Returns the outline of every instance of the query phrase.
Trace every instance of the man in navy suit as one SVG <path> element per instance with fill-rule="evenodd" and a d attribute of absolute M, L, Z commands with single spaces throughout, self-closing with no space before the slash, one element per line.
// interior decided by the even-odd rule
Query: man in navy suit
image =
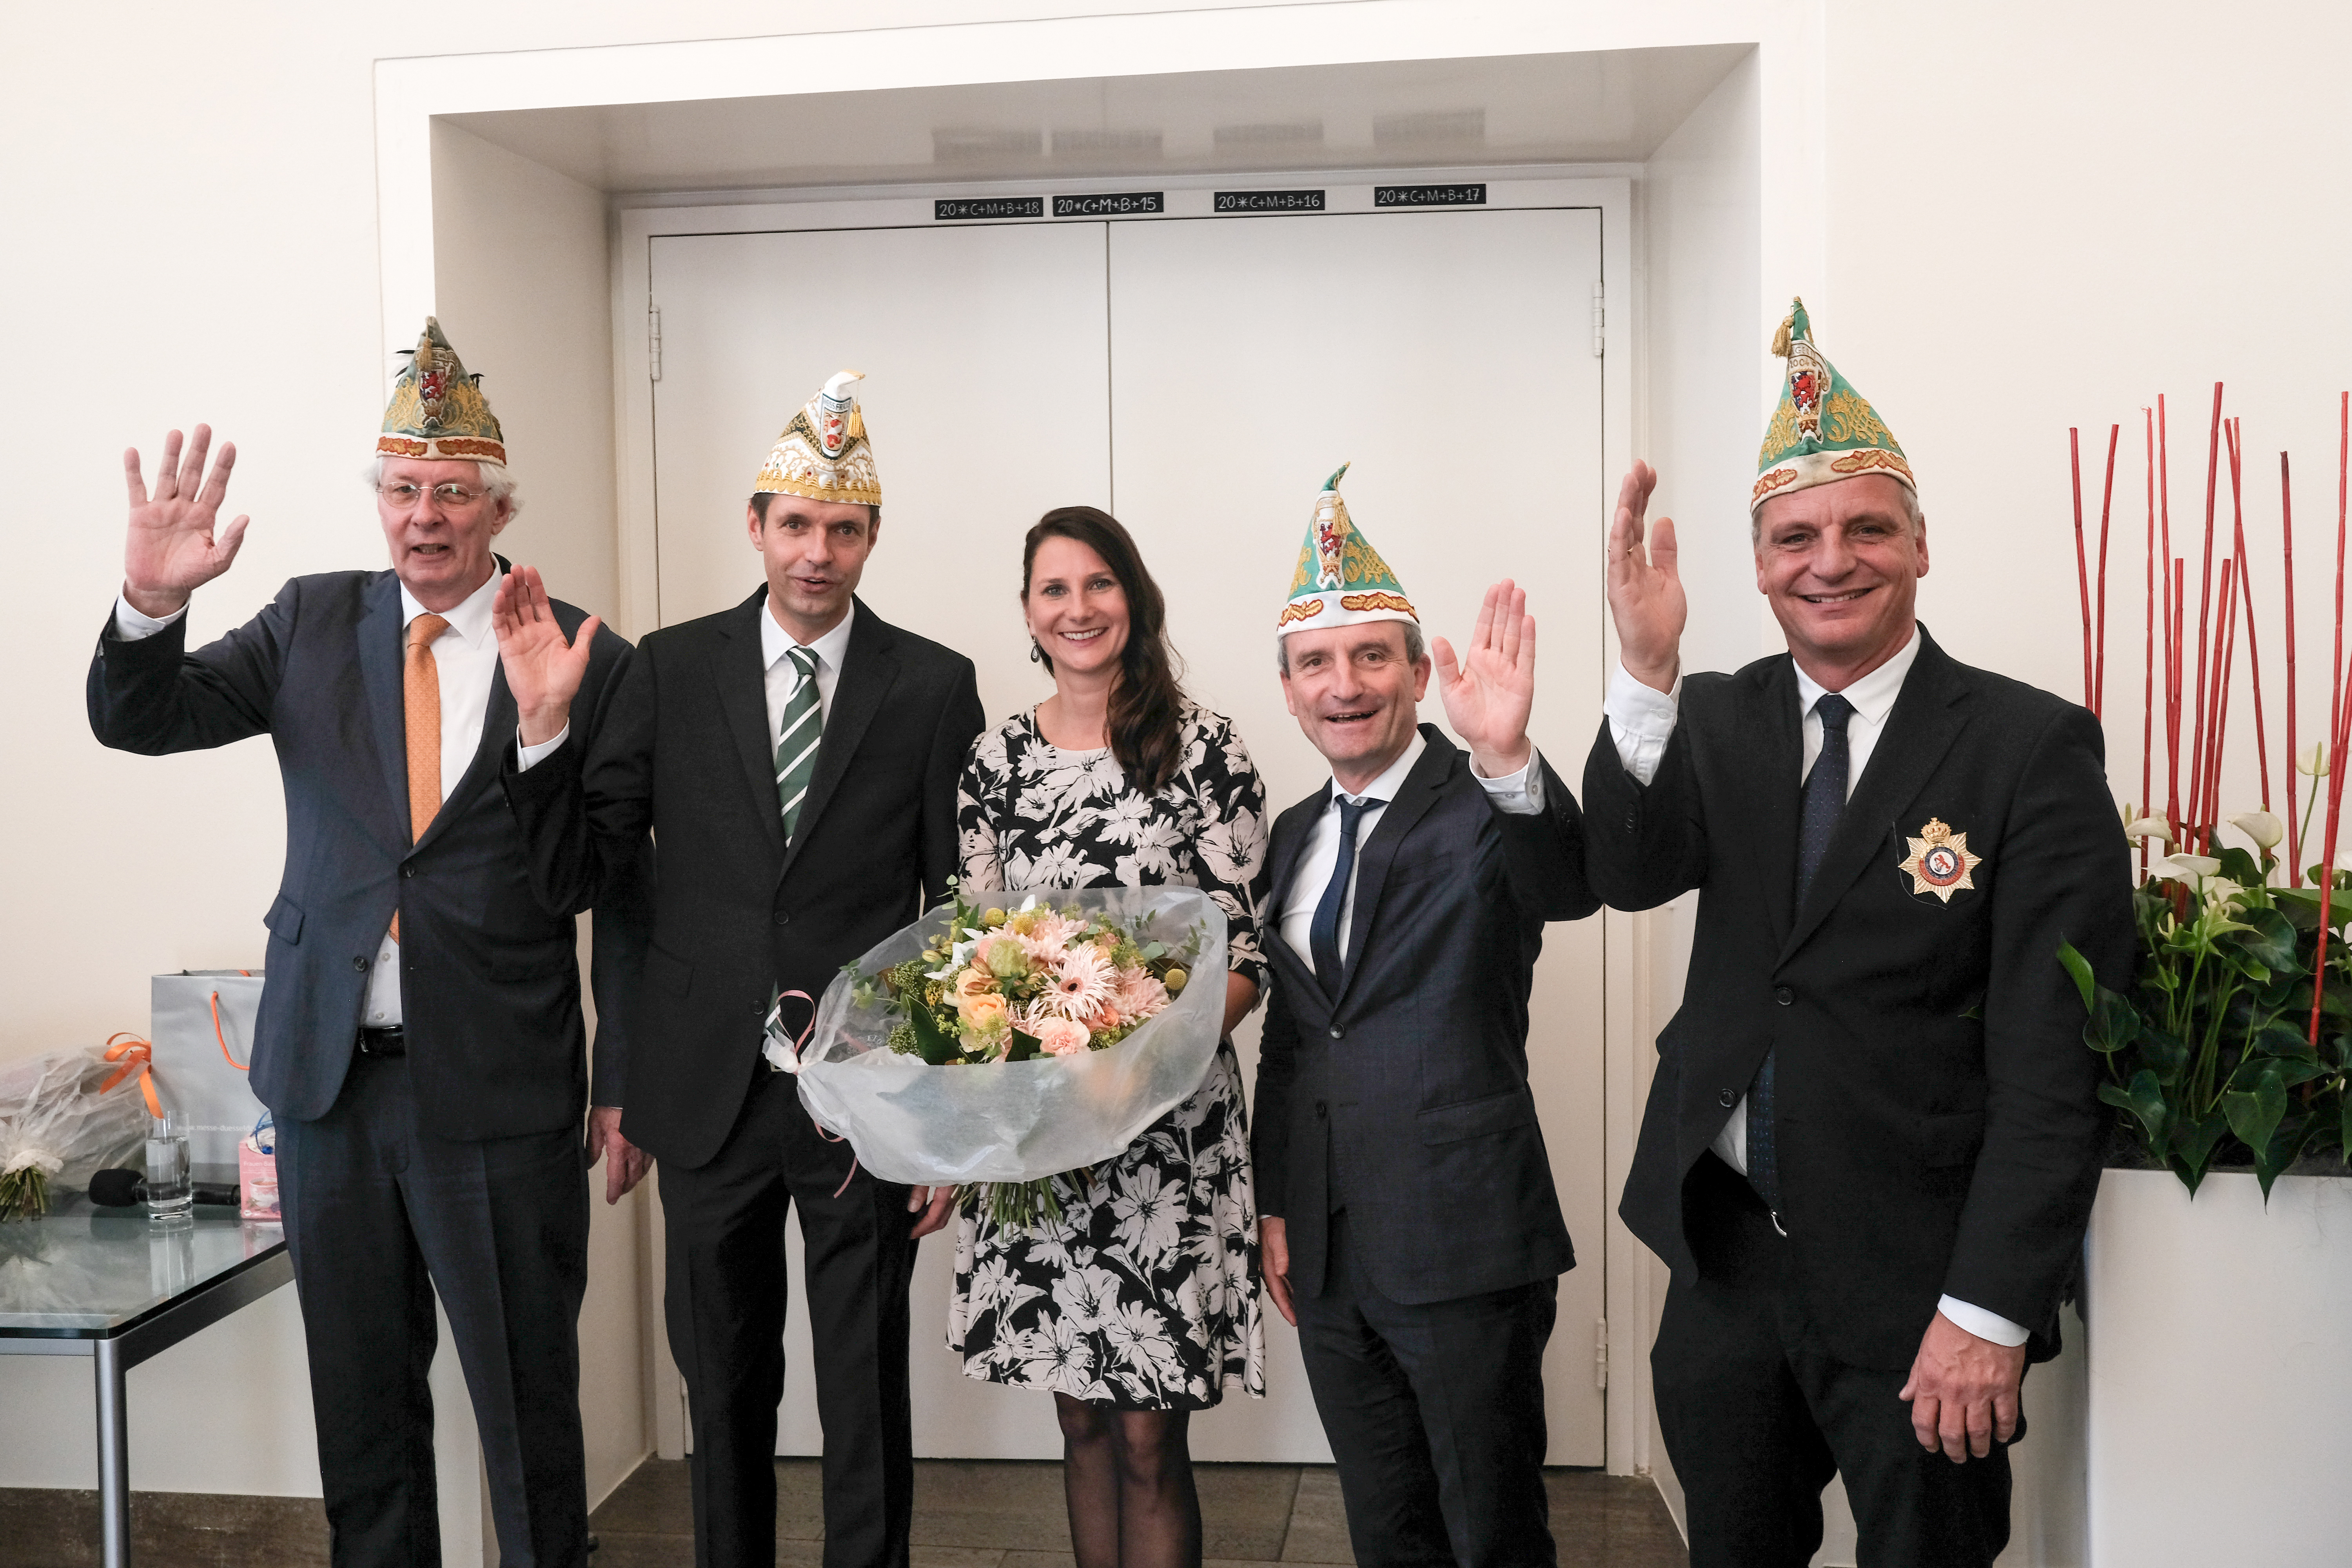
<path fill-rule="evenodd" d="M 518 727 L 489 622 L 501 566 L 489 547 L 516 509 L 499 427 L 436 325 L 429 321 L 378 437 L 375 489 L 392 569 L 296 577 L 255 618 L 193 654 L 184 647 L 191 592 L 228 569 L 248 520 L 215 526 L 236 454 L 226 444 L 206 477 L 210 430 L 200 425 L 184 458 L 174 430 L 151 494 L 135 450 L 125 455 L 131 504 L 124 584 L 91 662 L 87 690 L 93 732 L 107 745 L 155 756 L 268 734 L 280 758 L 289 826 L 285 875 L 268 914 L 268 977 L 249 1068 L 252 1087 L 275 1115 L 287 1233 L 305 1321 L 322 1480 L 336 1564 L 429 1564 L 439 1560 L 428 1371 L 436 1347 L 436 1291 L 447 1313 L 480 1430 L 500 1558 L 509 1567 L 577 1568 L 587 1557 L 576 1326 L 585 1285 L 588 1215 L 581 1124 L 588 1089 L 573 920 L 543 912 L 497 781 Z M 627 644 L 570 605 L 553 615 L 591 647 L 581 709 L 596 713 L 630 655 Z M 609 1198 L 642 1174 L 643 1158 L 616 1138 L 617 1111 L 598 1115 L 590 1152 L 610 1148 Z M 618 1008 L 600 1008 L 599 1058 L 618 1052 Z"/>
<path fill-rule="evenodd" d="M 1535 634 L 1523 593 L 1507 581 L 1489 589 L 1463 660 L 1440 638 L 1434 664 L 1448 719 L 1468 753 L 1415 718 L 1432 672 L 1415 611 L 1391 571 L 1348 520 L 1334 478 L 1322 494 L 1279 631 L 1285 695 L 1305 734 L 1331 765 L 1333 780 L 1276 819 L 1269 853 L 1272 990 L 1262 1044 L 1253 1139 L 1265 1272 L 1276 1305 L 1296 1326 L 1318 1412 L 1337 1461 L 1356 1560 L 1364 1565 L 1517 1565 L 1554 1561 L 1541 1469 L 1547 1443 L 1540 1362 L 1556 1315 L 1557 1277 L 1574 1265 L 1528 1078 L 1528 996 L 1546 921 L 1590 915 L 1578 803 L 1529 742 Z"/>

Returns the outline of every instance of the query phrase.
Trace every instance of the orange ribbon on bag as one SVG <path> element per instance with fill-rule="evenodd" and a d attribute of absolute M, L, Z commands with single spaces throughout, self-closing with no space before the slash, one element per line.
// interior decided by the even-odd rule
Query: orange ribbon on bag
<path fill-rule="evenodd" d="M 212 1020 L 215 1025 L 216 1039 L 219 1043 L 222 1055 L 232 1068 L 241 1072 L 249 1071 L 247 1064 L 237 1062 L 227 1047 L 221 1020 L 219 1005 L 219 993 L 216 989 L 208 994 Z M 250 971 L 239 971 L 239 974 L 249 976 Z"/>
<path fill-rule="evenodd" d="M 109 1038 L 103 1059 L 122 1063 L 100 1087 L 100 1094 L 110 1090 L 134 1071 L 138 1074 L 139 1084 L 152 1116 L 160 1120 L 164 1115 L 152 1080 L 152 1047 L 149 1041 L 128 1032 L 120 1032 Z"/>

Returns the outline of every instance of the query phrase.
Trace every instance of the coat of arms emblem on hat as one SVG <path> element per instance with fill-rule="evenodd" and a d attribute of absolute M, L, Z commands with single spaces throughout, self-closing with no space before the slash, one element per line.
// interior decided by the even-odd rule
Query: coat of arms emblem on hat
<path fill-rule="evenodd" d="M 1922 828 L 1918 837 L 1906 836 L 1910 855 L 1898 865 L 1898 870 L 1912 877 L 1914 896 L 1933 893 L 1948 905 L 1955 891 L 1976 889 L 1970 873 L 1984 858 L 1968 850 L 1967 833 L 1956 833 L 1939 819 L 1931 818 Z"/>

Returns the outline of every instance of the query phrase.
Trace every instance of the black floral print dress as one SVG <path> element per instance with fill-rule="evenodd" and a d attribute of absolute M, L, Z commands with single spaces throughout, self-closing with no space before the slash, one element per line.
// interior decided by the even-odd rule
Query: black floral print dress
<path fill-rule="evenodd" d="M 1127 1408 L 1198 1410 L 1216 1405 L 1228 1384 L 1262 1397 L 1265 1383 L 1256 1228 L 1240 1064 L 1223 1041 L 1199 1090 L 1081 1184 L 1061 1183 L 1062 1218 L 1007 1231 L 978 1211 L 959 1216 L 948 1340 L 971 1377 Z M 1182 713 L 1183 765 L 1154 795 L 1133 789 L 1110 751 L 1062 751 L 1045 741 L 1031 710 L 979 737 L 959 786 L 961 873 L 967 887 L 1024 890 L 1179 884 L 1207 891 L 1227 916 L 1230 971 L 1264 985 L 1255 897 L 1268 835 L 1263 788 L 1246 750 L 1226 719 L 1188 702 Z"/>

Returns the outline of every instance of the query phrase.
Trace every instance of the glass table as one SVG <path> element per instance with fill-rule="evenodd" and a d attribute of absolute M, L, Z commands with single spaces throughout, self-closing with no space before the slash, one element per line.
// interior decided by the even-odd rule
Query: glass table
<path fill-rule="evenodd" d="M 52 1212 L 39 1220 L 0 1224 L 0 1354 L 80 1355 L 93 1362 L 103 1564 L 121 1568 L 131 1562 L 126 1384 L 127 1371 L 291 1280 L 292 1263 L 278 1225 L 242 1222 L 234 1208 L 197 1205 L 188 1219 L 152 1221 L 142 1208 L 95 1208 L 82 1193 L 61 1194 Z"/>

